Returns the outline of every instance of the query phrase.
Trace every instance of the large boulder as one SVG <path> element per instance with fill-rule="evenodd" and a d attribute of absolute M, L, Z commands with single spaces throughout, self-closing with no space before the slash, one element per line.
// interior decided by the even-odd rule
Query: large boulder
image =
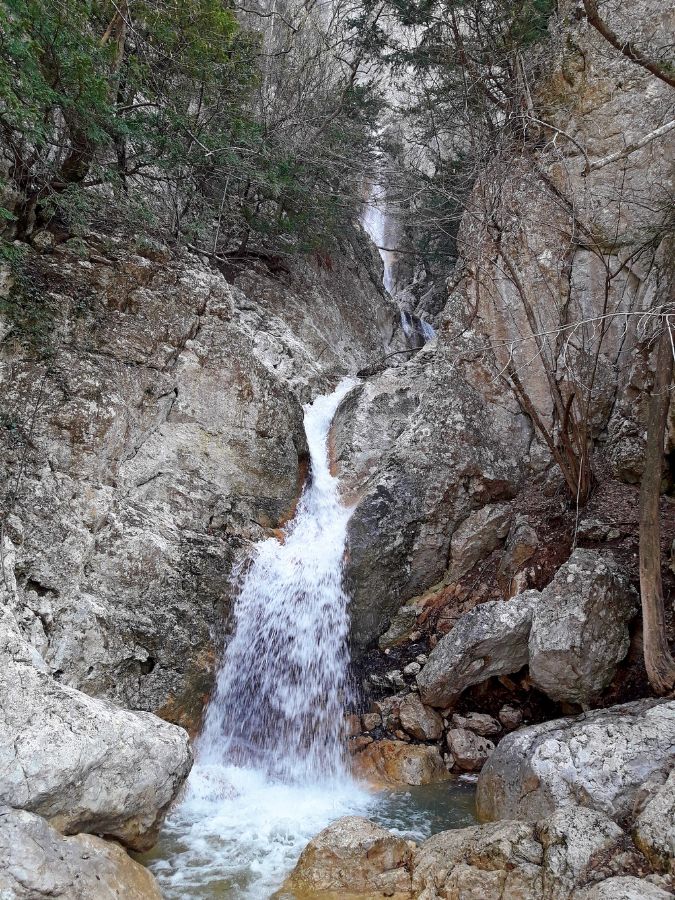
<path fill-rule="evenodd" d="M 372 742 L 363 750 L 355 755 L 352 762 L 354 773 L 359 777 L 371 783 L 390 785 L 423 785 L 447 780 L 450 777 L 437 746 L 410 744 L 403 741 L 385 739 Z"/>
<path fill-rule="evenodd" d="M 428 900 L 439 898 L 473 898 L 486 900 L 567 900 L 574 889 L 583 885 L 591 878 L 594 860 L 601 856 L 605 859 L 622 849 L 623 832 L 604 815 L 591 811 L 576 808 L 556 813 L 548 822 L 530 823 L 510 821 L 438 833 L 419 846 L 413 857 L 413 895 Z"/>
<path fill-rule="evenodd" d="M 422 701 L 429 705 L 445 708 L 465 689 L 492 676 L 514 673 L 528 663 L 528 642 L 534 609 L 540 597 L 537 591 L 527 591 L 507 602 L 491 601 L 479 605 L 462 616 L 452 630 L 438 642 L 417 679 Z"/>
<path fill-rule="evenodd" d="M 317 835 L 304 849 L 296 866 L 281 890 L 280 896 L 327 898 L 334 900 L 341 897 L 362 896 L 385 896 L 403 900 L 410 897 L 410 863 L 412 852 L 408 842 L 364 818 L 349 816 L 337 820 Z"/>
<path fill-rule="evenodd" d="M 649 800 L 635 822 L 633 833 L 634 842 L 642 851 L 656 868 L 675 873 L 675 770 L 670 773 L 666 782 Z"/>
<path fill-rule="evenodd" d="M 148 870 L 130 858 L 119 844 L 88 835 L 63 837 L 41 817 L 22 811 L 0 806 L 0 896 L 5 900 L 124 900 L 161 900 L 161 894 L 155 879 Z"/>
<path fill-rule="evenodd" d="M 650 777 L 669 772 L 675 761 L 675 701 L 646 700 L 596 711 L 578 717 L 556 720 L 518 730 L 504 737 L 480 773 L 477 792 L 477 810 L 480 818 L 489 821 L 507 818 L 534 820 L 550 815 L 559 808 L 576 804 L 601 811 L 616 821 L 622 821 L 631 814 L 638 790 Z"/>
<path fill-rule="evenodd" d="M 628 624 L 638 610 L 637 594 L 610 554 L 578 549 L 560 569 L 535 606 L 529 640 L 529 669 L 532 682 L 553 699 L 586 705 L 610 683 L 618 664 L 626 655 L 630 641 Z"/>
<path fill-rule="evenodd" d="M 55 681 L 42 663 L 42 671 L 35 666 L 37 654 L 22 640 L 7 611 L 0 624 L 0 803 L 38 813 L 64 834 L 88 832 L 114 837 L 135 850 L 146 850 L 154 843 L 164 815 L 189 772 L 192 759 L 187 733 L 181 728 L 163 721 L 149 713 L 136 713 L 120 709 L 108 701 L 97 700 Z"/>

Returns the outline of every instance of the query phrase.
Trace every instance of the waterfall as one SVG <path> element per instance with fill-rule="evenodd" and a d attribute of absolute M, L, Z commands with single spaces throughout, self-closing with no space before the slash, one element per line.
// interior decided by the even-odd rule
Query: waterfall
<path fill-rule="evenodd" d="M 366 233 L 377 248 L 383 264 L 383 285 L 386 291 L 392 294 L 394 285 L 393 266 L 397 256 L 386 248 L 385 242 L 387 238 L 387 222 L 385 212 L 386 201 L 384 188 L 381 184 L 373 183 L 370 188 L 369 197 L 364 205 L 361 223 Z"/>
<path fill-rule="evenodd" d="M 234 610 L 235 630 L 224 656 L 198 748 L 199 761 L 209 764 L 228 762 L 252 765 L 271 776 L 296 782 L 332 778 L 346 771 L 342 730 L 347 681 L 347 648 L 348 622 L 347 599 L 342 586 L 343 564 L 349 510 L 340 503 L 337 479 L 330 474 L 327 439 L 331 421 L 340 401 L 357 382 L 345 378 L 332 394 L 319 397 L 305 408 L 304 421 L 311 462 L 311 480 L 299 502 L 295 516 L 281 539 L 271 538 L 258 543 L 253 560 L 241 580 L 241 586 Z"/>
<path fill-rule="evenodd" d="M 345 379 L 331 395 L 319 397 L 305 408 L 305 427 L 311 462 L 311 478 L 281 539 L 271 538 L 257 543 L 251 560 L 241 573 L 234 611 L 235 630 L 224 653 L 184 799 L 167 819 L 151 868 L 159 880 L 165 900 L 226 897 L 230 900 L 267 900 L 293 866 L 305 844 L 331 821 L 345 814 L 363 814 L 370 809 L 373 797 L 350 778 L 342 733 L 347 686 L 348 603 L 342 584 L 346 533 L 350 511 L 340 503 L 338 481 L 330 472 L 328 437 L 331 421 L 341 400 L 357 382 Z"/>

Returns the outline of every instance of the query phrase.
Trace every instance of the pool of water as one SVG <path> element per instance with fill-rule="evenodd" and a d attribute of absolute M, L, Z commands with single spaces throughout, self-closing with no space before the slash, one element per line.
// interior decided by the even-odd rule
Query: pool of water
<path fill-rule="evenodd" d="M 185 798 L 167 819 L 158 844 L 151 852 L 139 858 L 156 875 L 165 900 L 267 900 L 283 883 L 308 841 L 333 820 L 345 815 L 361 815 L 418 842 L 439 831 L 474 824 L 474 785 L 458 780 L 428 786 L 370 791 L 348 779 L 320 784 L 292 785 L 274 782 L 257 770 L 243 768 L 196 766 L 192 773 Z"/>

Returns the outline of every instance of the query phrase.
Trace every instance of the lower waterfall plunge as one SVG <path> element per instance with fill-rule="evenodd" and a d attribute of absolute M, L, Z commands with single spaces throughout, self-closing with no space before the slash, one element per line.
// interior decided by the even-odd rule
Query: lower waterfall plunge
<path fill-rule="evenodd" d="M 357 382 L 345 378 L 331 395 L 321 396 L 305 408 L 304 422 L 311 462 L 311 482 L 303 493 L 294 518 L 285 531 L 283 543 L 272 537 L 257 545 L 255 556 L 243 579 L 234 611 L 235 631 L 225 654 L 197 750 L 202 764 L 221 764 L 227 760 L 256 765 L 257 769 L 292 782 L 324 780 L 346 775 L 346 760 L 341 736 L 347 684 L 347 650 L 348 622 L 347 599 L 341 582 L 349 510 L 340 503 L 337 479 L 330 474 L 327 444 L 328 431 L 338 404 Z"/>
<path fill-rule="evenodd" d="M 283 542 L 272 537 L 257 544 L 253 558 L 242 575 L 234 612 L 235 630 L 225 652 L 196 749 L 196 762 L 188 781 L 185 796 L 166 821 L 157 847 L 143 859 L 158 879 L 166 900 L 219 897 L 234 900 L 268 900 L 280 886 L 307 842 L 332 821 L 344 815 L 361 814 L 416 839 L 437 830 L 471 822 L 472 789 L 459 787 L 454 805 L 438 786 L 371 793 L 351 779 L 342 732 L 345 702 L 348 695 L 348 609 L 341 579 L 350 510 L 341 505 L 337 479 L 330 474 L 327 442 L 331 421 L 341 400 L 357 382 L 346 378 L 331 395 L 321 396 L 305 408 L 305 426 L 311 461 L 311 481 L 302 494 L 294 519 L 285 529 Z"/>

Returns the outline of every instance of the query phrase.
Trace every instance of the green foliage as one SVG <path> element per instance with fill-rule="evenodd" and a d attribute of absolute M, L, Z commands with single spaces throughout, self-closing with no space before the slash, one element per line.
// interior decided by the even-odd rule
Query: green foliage
<path fill-rule="evenodd" d="M 250 242 L 305 246 L 337 225 L 345 167 L 335 165 L 346 144 L 363 147 L 377 111 L 369 90 L 327 78 L 301 100 L 302 126 L 296 130 L 300 140 L 290 141 L 277 120 L 272 128 L 261 105 L 260 37 L 241 28 L 226 0 L 136 0 L 132 3 L 103 0 L 0 0 L 0 147 L 11 188 L 23 198 L 14 211 L 16 236 L 26 238 L 35 227 L 49 226 L 75 232 L 105 218 L 149 222 L 175 240 L 205 242 L 220 253 L 241 252 Z M 313 118 L 329 120 L 329 127 L 309 126 Z"/>

